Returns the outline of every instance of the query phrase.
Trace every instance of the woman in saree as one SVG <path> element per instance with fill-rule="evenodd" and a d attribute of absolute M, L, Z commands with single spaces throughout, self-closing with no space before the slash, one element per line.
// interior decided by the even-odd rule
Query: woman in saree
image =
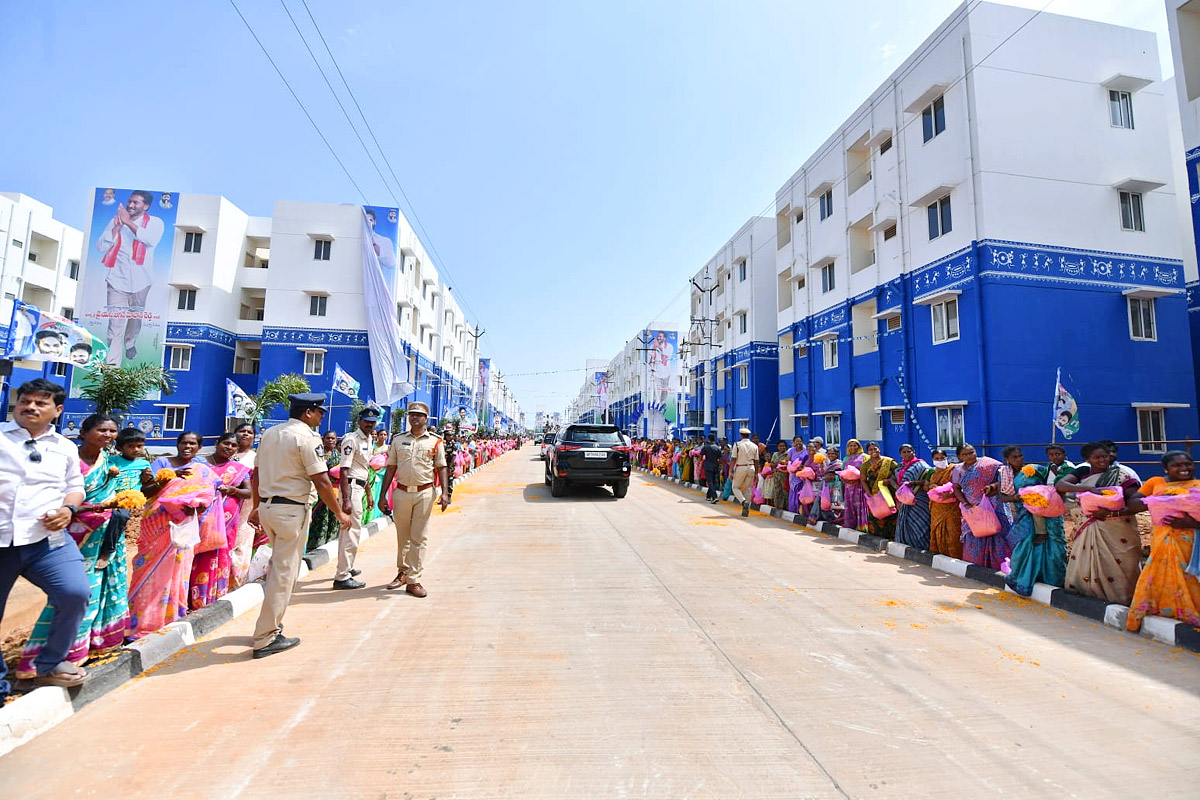
<path fill-rule="evenodd" d="M 1011 472 L 1012 489 L 1003 477 L 997 498 L 1009 506 L 1012 522 L 1008 539 L 1012 546 L 1010 570 L 1005 583 L 1016 593 L 1027 598 L 1031 595 L 1035 582 L 1061 587 L 1065 579 L 1066 569 L 1066 546 L 1062 516 L 1044 517 L 1031 513 L 1025 506 L 1019 493 L 1020 489 L 1048 483 L 1049 473 L 1045 466 L 1025 465 L 1022 450 L 1012 445 L 1003 451 L 1007 469 L 1001 472 Z"/>
<path fill-rule="evenodd" d="M 684 482 L 690 482 L 693 474 L 693 456 L 692 452 L 695 446 L 690 440 L 683 445 L 681 463 L 681 480 Z"/>
<path fill-rule="evenodd" d="M 989 457 L 979 457 L 974 447 L 965 443 L 957 448 L 956 454 L 960 462 L 952 471 L 955 498 L 964 506 L 975 507 L 985 498 L 994 495 L 999 490 L 998 475 L 1001 462 Z M 993 536 L 977 537 L 973 534 L 965 518 L 961 524 L 962 558 L 971 563 L 993 570 L 999 570 L 1003 562 L 1009 555 L 1008 541 L 1005 535 L 1007 527 L 1005 514 L 996 513 L 1001 525 L 1001 532 Z"/>
<path fill-rule="evenodd" d="M 804 445 L 802 437 L 797 436 L 792 439 L 792 445 L 787 452 L 787 463 L 786 470 L 788 478 L 788 494 L 787 511 L 797 514 L 800 510 L 798 494 L 804 480 L 797 477 L 797 473 L 807 465 L 810 455 Z"/>
<path fill-rule="evenodd" d="M 882 486 L 888 487 L 890 492 L 891 479 L 897 468 L 896 462 L 889 457 L 882 456 L 879 445 L 870 441 L 865 448 L 867 456 L 860 467 L 862 477 L 861 481 L 864 491 L 868 495 L 877 494 Z M 867 525 L 867 533 L 889 540 L 895 539 L 896 521 L 896 514 L 891 515 L 883 519 L 877 519 L 874 515 L 868 514 Z"/>
<path fill-rule="evenodd" d="M 338 537 L 340 532 L 340 527 L 333 513 L 324 502 L 319 500 L 312 511 L 305 551 L 309 552 Z M 329 470 L 340 465 L 340 455 L 337 434 L 331 430 L 326 432 L 322 438 L 322 454 Z M 336 492 L 338 483 L 335 479 L 333 483 Z"/>
<path fill-rule="evenodd" d="M 386 467 L 386 461 L 388 449 L 388 431 L 384 429 L 377 429 L 374 433 L 374 445 L 372 449 L 365 495 L 372 499 L 369 504 L 364 496 L 364 508 L 362 518 L 363 527 L 383 514 L 380 508 L 380 498 L 382 490 L 381 479 Z M 477 453 L 483 452 L 483 448 L 478 448 Z"/>
<path fill-rule="evenodd" d="M 233 430 L 237 441 L 237 449 L 233 458 L 253 469 L 255 465 L 256 453 L 253 447 L 256 434 L 255 426 L 251 423 L 247 422 L 239 425 Z"/>
<path fill-rule="evenodd" d="M 787 509 L 788 481 L 788 475 L 786 468 L 788 458 L 786 441 L 778 440 L 776 450 L 769 455 L 768 464 L 772 473 L 765 478 L 763 492 L 765 498 L 772 506 L 782 509 Z"/>
<path fill-rule="evenodd" d="M 844 466 L 838 446 L 831 445 L 820 451 L 825 459 L 818 464 L 820 473 L 814 484 L 815 500 L 811 510 L 810 523 L 823 522 L 836 522 L 839 517 L 844 494 L 841 479 L 837 474 Z M 831 507 L 827 510 L 822 508 L 822 493 L 828 490 Z"/>
<path fill-rule="evenodd" d="M 192 521 L 199 527 L 199 519 L 215 505 L 218 480 L 210 468 L 193 458 L 188 458 L 186 465 L 177 469 L 170 467 L 175 477 L 161 472 L 161 466 L 155 469 L 155 478 L 145 491 L 154 498 L 142 516 L 129 594 L 130 618 L 130 638 L 138 639 L 184 617 L 188 613 L 189 587 L 195 548 L 194 540 L 187 535 Z M 169 456 L 156 460 L 151 466 L 173 463 Z M 172 523 L 183 528 L 173 532 Z M 181 454 L 190 450 L 180 446 Z"/>
<path fill-rule="evenodd" d="M 1111 603 L 1130 605 L 1138 581 L 1141 546 L 1139 531 L 1133 515 L 1114 515 L 1101 510 L 1085 517 L 1072 542 L 1064 587 L 1074 592 L 1103 599 Z M 1101 491 L 1107 487 L 1123 492 L 1127 504 L 1140 488 L 1140 481 L 1132 471 L 1114 463 L 1109 448 L 1097 441 L 1085 445 L 1080 449 L 1085 463 L 1063 477 L 1056 485 L 1060 492 L 1075 494 Z"/>
<path fill-rule="evenodd" d="M 1146 614 L 1169 617 L 1200 628 L 1200 581 L 1186 571 L 1195 548 L 1196 530 L 1200 528 L 1200 521 L 1185 513 L 1168 516 L 1163 524 L 1154 525 L 1149 558 L 1138 579 L 1126 624 L 1127 630 L 1138 631 Z M 1200 480 L 1195 479 L 1194 461 L 1186 452 L 1175 450 L 1165 454 L 1162 459 L 1165 477 L 1156 476 L 1147 480 L 1129 502 L 1129 514 L 1147 508 L 1142 498 L 1154 496 L 1165 497 L 1200 489 Z"/>
<path fill-rule="evenodd" d="M 251 467 L 237 460 L 238 437 L 234 431 L 222 435 L 217 441 L 213 455 L 208 459 L 208 463 L 221 481 L 217 486 L 219 510 L 215 512 L 221 514 L 228 546 L 229 572 L 226 586 L 229 590 L 244 584 L 250 560 L 241 561 L 241 554 L 250 551 L 245 545 L 253 539 L 253 533 L 248 525 L 243 525 L 244 510 L 251 495 L 250 482 Z M 196 589 L 198 575 L 206 558 L 220 559 L 220 551 L 210 551 L 219 555 L 211 557 L 207 552 L 196 556 L 193 571 L 193 595 Z M 223 569 L 223 563 L 209 565 L 209 574 Z M 207 602 L 211 602 L 218 597 L 209 597 Z M 215 585 L 210 579 L 208 586 Z"/>
<path fill-rule="evenodd" d="M 197 516 L 200 532 L 200 542 L 191 549 L 192 564 L 186 585 L 190 591 L 188 602 L 191 610 L 198 610 L 227 593 L 231 562 L 223 512 L 219 504 L 210 501 Z M 151 470 L 157 476 L 160 470 L 170 470 L 179 473 L 186 472 L 211 485 L 215 494 L 222 481 L 199 453 L 202 446 L 202 437 L 194 431 L 184 431 L 177 438 L 177 452 L 175 456 L 162 456 L 151 463 Z"/>
<path fill-rule="evenodd" d="M 930 501 L 929 505 L 930 517 L 930 552 L 947 556 L 957 559 L 962 559 L 962 522 L 961 511 L 957 502 L 939 503 Z M 927 479 L 927 499 L 929 489 L 951 482 L 954 467 L 948 461 L 947 455 L 944 450 L 939 449 L 932 452 L 932 469 Z"/>
<path fill-rule="evenodd" d="M 901 462 L 895 479 L 896 491 L 901 486 L 906 486 L 914 493 L 916 502 L 912 505 L 898 503 L 898 511 L 896 515 L 895 532 L 896 541 L 921 550 L 930 550 L 931 522 L 930 503 L 927 492 L 926 480 L 933 469 L 925 461 L 917 456 L 912 444 L 902 444 L 899 451 Z"/>
<path fill-rule="evenodd" d="M 80 469 L 84 476 L 85 501 L 66 529 L 78 545 L 91 589 L 87 610 L 64 660 L 78 666 L 92 657 L 122 645 L 125 637 L 128 615 L 126 599 L 124 547 L 120 547 L 120 559 L 110 558 L 107 566 L 97 566 L 102 543 L 112 511 L 119 468 L 110 462 L 107 449 L 117 437 L 118 425 L 114 416 L 94 413 L 81 423 Z M 47 603 L 36 622 L 31 635 L 18 661 L 15 673 L 18 679 L 33 679 L 38 675 L 34 661 L 45 645 L 55 613 L 55 608 Z"/>
<path fill-rule="evenodd" d="M 869 518 L 869 513 L 866 501 L 866 493 L 861 479 L 849 481 L 843 481 L 843 502 L 844 506 L 842 523 L 845 527 L 865 532 L 868 526 Z M 861 471 L 862 465 L 867 458 L 858 439 L 850 439 L 846 444 L 846 454 L 843 460 L 843 469 L 853 466 Z"/>

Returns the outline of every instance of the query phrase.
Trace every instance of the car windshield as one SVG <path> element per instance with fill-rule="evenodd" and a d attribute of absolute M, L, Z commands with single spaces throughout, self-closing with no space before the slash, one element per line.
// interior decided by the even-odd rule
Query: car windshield
<path fill-rule="evenodd" d="M 574 443 L 583 443 L 603 445 L 621 445 L 623 441 L 618 431 L 614 429 L 599 427 L 595 428 L 577 427 L 571 429 L 565 439 Z"/>

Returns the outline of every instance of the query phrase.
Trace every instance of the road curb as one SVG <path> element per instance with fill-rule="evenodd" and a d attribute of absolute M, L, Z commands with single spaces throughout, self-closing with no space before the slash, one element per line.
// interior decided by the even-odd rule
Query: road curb
<path fill-rule="evenodd" d="M 199 639 L 261 604 L 263 597 L 263 583 L 259 581 L 240 587 L 207 607 L 190 613 L 186 617 L 119 649 L 96 665 L 87 667 L 90 678 L 81 686 L 71 690 L 55 687 L 41 687 L 19 697 L 0 710 L 0 757 L 56 726 L 87 704 L 169 659 Z M 309 572 L 336 560 L 338 543 L 336 539 L 303 555 L 297 579 L 305 577 Z M 363 540 L 372 537 L 391 525 L 391 519 L 384 515 L 363 526 Z M 453 482 L 460 484 L 498 460 L 497 458 L 473 469 Z"/>
<path fill-rule="evenodd" d="M 917 563 L 954 576 L 975 581 L 1000 590 L 1013 593 L 1006 585 L 1004 575 L 958 559 L 925 551 L 831 523 L 820 523 L 819 527 L 811 527 L 797 519 L 797 514 L 768 506 L 751 504 L 752 509 L 788 523 L 808 533 L 832 537 L 895 558 Z M 1029 599 L 1059 610 L 1086 618 L 1125 632 L 1129 608 L 1123 605 L 1108 603 L 1100 599 L 1076 594 L 1059 587 L 1037 583 Z M 1187 623 L 1159 616 L 1146 616 L 1138 635 L 1171 646 L 1200 653 L 1200 629 Z M 656 475 L 641 467 L 635 467 L 637 471 L 648 477 L 700 492 L 707 491 L 703 486 L 671 477 Z"/>

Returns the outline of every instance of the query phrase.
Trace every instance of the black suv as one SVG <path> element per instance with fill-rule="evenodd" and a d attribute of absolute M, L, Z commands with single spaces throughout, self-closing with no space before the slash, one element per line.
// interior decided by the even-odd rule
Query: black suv
<path fill-rule="evenodd" d="M 629 483 L 631 450 L 618 427 L 607 424 L 577 424 L 565 427 L 555 438 L 553 444 L 547 447 L 545 481 L 554 497 L 562 497 L 569 483 L 594 486 L 609 485 L 616 499 L 627 495 Z"/>

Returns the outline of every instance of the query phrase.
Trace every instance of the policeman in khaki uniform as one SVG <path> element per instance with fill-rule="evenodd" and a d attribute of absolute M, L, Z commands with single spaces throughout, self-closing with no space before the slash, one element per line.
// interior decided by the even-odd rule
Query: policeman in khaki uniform
<path fill-rule="evenodd" d="M 262 436 L 252 477 L 253 509 L 247 521 L 267 532 L 272 551 L 262 604 L 253 639 L 253 658 L 262 658 L 295 647 L 301 640 L 283 636 L 282 620 L 298 575 L 302 553 L 307 540 L 311 504 L 317 494 L 335 515 L 344 531 L 351 521 L 342 509 L 330 480 L 320 438 L 313 428 L 319 426 L 326 412 L 323 393 L 304 393 L 289 396 L 290 420 L 267 430 Z"/>
<path fill-rule="evenodd" d="M 359 412 L 357 429 L 344 437 L 341 442 L 339 488 L 342 510 L 350 516 L 350 527 L 341 531 L 339 538 L 337 569 L 333 583 L 335 589 L 362 589 L 366 584 L 354 578 L 361 572 L 353 567 L 360 543 L 363 511 L 374 430 L 380 416 L 379 409 L 367 408 Z"/>
<path fill-rule="evenodd" d="M 408 406 L 409 430 L 396 436 L 390 446 L 387 466 L 382 479 L 382 486 L 390 486 L 394 475 L 397 484 L 390 500 L 398 545 L 397 561 L 398 575 L 386 588 L 395 589 L 405 584 L 407 594 L 422 598 L 428 594 L 420 582 L 426 543 L 425 530 L 434 502 L 434 477 L 436 468 L 442 487 L 448 486 L 448 475 L 444 444 L 441 438 L 427 428 L 429 408 L 423 403 L 415 401 Z M 449 492 L 443 491 L 439 502 L 443 511 L 450 503 Z"/>
<path fill-rule="evenodd" d="M 742 506 L 742 517 L 749 516 L 749 500 L 747 496 L 752 490 L 756 476 L 756 467 L 760 454 L 758 446 L 750 440 L 751 431 L 747 427 L 742 427 L 739 432 L 742 438 L 733 446 L 731 454 L 733 496 Z"/>

